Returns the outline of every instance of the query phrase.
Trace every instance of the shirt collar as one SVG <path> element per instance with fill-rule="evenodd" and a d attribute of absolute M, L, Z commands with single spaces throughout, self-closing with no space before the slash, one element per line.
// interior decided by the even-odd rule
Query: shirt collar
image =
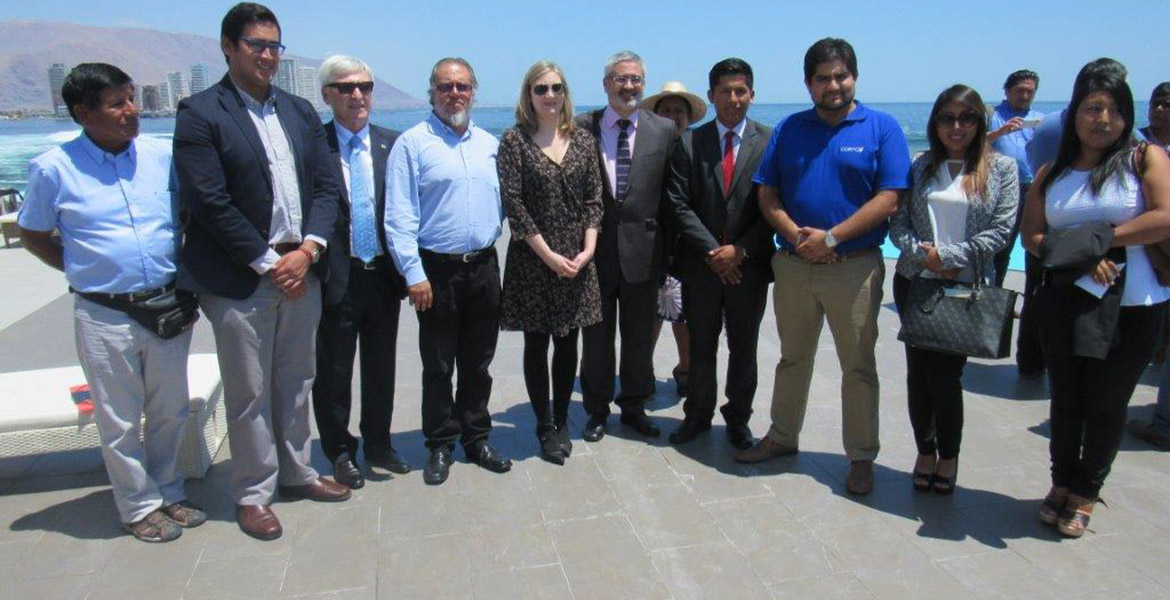
<path fill-rule="evenodd" d="M 232 78 L 229 72 L 229 79 L 236 90 L 247 107 L 253 109 L 259 109 L 268 105 L 274 105 L 275 101 L 275 94 L 273 91 L 273 84 L 269 84 L 267 97 L 262 102 L 253 97 L 249 94 Z"/>
<path fill-rule="evenodd" d="M 368 149 L 370 147 L 369 138 L 369 122 L 365 125 L 357 132 L 352 132 L 340 123 L 335 120 L 334 124 L 340 148 L 347 148 L 351 142 L 350 140 L 356 136 L 362 141 L 363 147 Z"/>
<path fill-rule="evenodd" d="M 131 140 L 129 146 L 123 151 L 116 155 L 101 148 L 83 131 L 79 138 L 81 146 L 94 162 L 100 165 L 108 162 L 112 164 L 118 160 L 122 159 L 135 160 L 136 154 L 135 140 Z"/>
<path fill-rule="evenodd" d="M 607 105 L 602 116 L 601 127 L 603 129 L 614 128 L 618 127 L 617 123 L 622 117 L 611 107 Z M 630 127 L 636 131 L 638 122 L 639 110 L 635 110 L 629 117 L 625 117 L 629 119 L 631 123 Z"/>
<path fill-rule="evenodd" d="M 475 126 L 474 122 L 469 118 L 467 128 L 462 136 L 441 120 L 433 110 L 428 117 L 428 122 L 434 132 L 443 136 L 456 138 L 461 141 L 469 139 Z"/>
<path fill-rule="evenodd" d="M 746 125 L 747 118 L 742 120 L 732 128 L 727 128 L 716 118 L 715 120 L 719 137 L 722 142 L 728 131 L 733 131 L 738 139 L 742 140 Z"/>
<path fill-rule="evenodd" d="M 1005 99 L 997 106 L 996 110 L 1002 114 L 1009 115 L 1013 117 L 1016 116 L 1026 117 L 1035 111 L 1030 107 L 1027 109 L 1022 111 L 1018 111 L 1011 107 L 1010 103 Z"/>

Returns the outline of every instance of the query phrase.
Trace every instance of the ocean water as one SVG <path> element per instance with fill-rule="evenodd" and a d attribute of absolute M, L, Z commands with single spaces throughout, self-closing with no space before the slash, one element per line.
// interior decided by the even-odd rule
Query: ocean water
<path fill-rule="evenodd" d="M 80 128 L 69 120 L 31 119 L 27 120 L 0 121 L 0 188 L 14 188 L 23 192 L 26 184 L 28 160 L 72 138 L 80 133 Z M 867 106 L 889 113 L 896 118 L 904 130 L 911 154 L 928 148 L 925 128 L 931 107 L 931 102 L 918 103 L 874 103 Z M 513 108 L 493 107 L 476 107 L 472 113 L 475 123 L 497 136 L 514 124 Z M 404 130 L 424 120 L 430 112 L 426 109 L 405 110 L 375 110 L 371 118 L 374 123 L 397 130 Z M 768 126 L 774 125 L 788 115 L 808 108 L 809 104 L 759 104 L 752 107 L 750 117 Z M 170 140 L 174 127 L 174 118 L 142 119 L 141 134 Z M 1033 108 L 1045 113 L 1061 110 L 1065 103 L 1038 103 Z M 1017 245 L 1013 252 L 1011 268 L 1023 269 L 1023 250 Z M 1140 127 L 1146 124 L 1147 107 L 1145 102 L 1138 102 L 1136 108 Z M 897 257 L 897 250 L 889 242 L 882 248 L 887 257 Z M 713 118 L 714 111 L 709 109 L 707 121 Z M 597 107 L 579 107 L 584 110 Z"/>

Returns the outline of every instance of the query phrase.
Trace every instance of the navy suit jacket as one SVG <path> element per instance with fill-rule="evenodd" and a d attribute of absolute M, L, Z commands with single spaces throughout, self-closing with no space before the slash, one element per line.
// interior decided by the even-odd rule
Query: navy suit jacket
<path fill-rule="evenodd" d="M 260 276 L 249 265 L 268 251 L 274 197 L 270 169 L 260 137 L 239 93 L 226 75 L 216 85 L 179 103 L 174 138 L 174 164 L 179 182 L 180 205 L 185 224 L 178 279 L 180 287 L 236 299 L 248 298 L 260 283 Z M 314 235 L 326 240 L 333 247 L 342 189 L 319 116 L 307 101 L 272 86 L 277 112 L 295 158 L 302 217 L 302 236 Z M 328 281 L 328 260 L 322 260 L 312 267 L 322 281 Z"/>
<path fill-rule="evenodd" d="M 342 209 L 337 222 L 337 228 L 328 253 L 330 277 L 323 285 L 323 302 L 327 305 L 334 305 L 341 301 L 348 289 L 350 250 L 350 205 L 347 187 L 345 187 L 335 121 L 325 123 L 326 140 L 333 155 L 333 162 L 337 168 L 337 179 L 341 184 Z M 385 211 L 385 178 L 388 156 L 400 132 L 370 124 L 369 129 L 375 191 L 375 212 L 377 228 L 377 241 L 381 255 L 378 259 L 379 267 L 386 272 L 401 297 L 405 297 L 406 289 L 405 281 L 394 266 L 385 246 L 385 224 L 382 216 Z"/>

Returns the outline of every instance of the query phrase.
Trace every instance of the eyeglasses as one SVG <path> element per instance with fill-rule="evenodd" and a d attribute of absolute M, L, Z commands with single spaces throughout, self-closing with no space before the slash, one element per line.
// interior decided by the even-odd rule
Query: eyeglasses
<path fill-rule="evenodd" d="M 641 76 L 633 75 L 613 75 L 610 79 L 615 83 L 622 85 L 626 85 L 628 84 L 636 86 L 642 85 L 645 79 Z"/>
<path fill-rule="evenodd" d="M 465 93 L 470 92 L 474 89 L 472 85 L 468 83 L 456 82 L 446 82 L 435 85 L 435 90 L 441 93 L 449 93 L 454 90 L 460 93 Z"/>
<path fill-rule="evenodd" d="M 342 95 L 351 95 L 355 89 L 360 90 L 362 94 L 370 94 L 374 86 L 374 82 L 370 81 L 365 81 L 361 82 L 336 82 L 327 84 L 326 86 L 334 89 Z"/>
<path fill-rule="evenodd" d="M 246 44 L 254 52 L 261 54 L 266 50 L 270 50 L 276 55 L 281 55 L 287 47 L 277 41 L 270 41 L 261 39 L 246 37 L 241 37 L 240 41 Z"/>
<path fill-rule="evenodd" d="M 976 126 L 980 120 L 980 115 L 974 112 L 964 112 L 957 116 L 952 113 L 947 112 L 939 115 L 937 119 L 938 125 L 945 128 L 949 128 L 953 127 L 957 124 L 964 128 L 968 128 Z"/>
<path fill-rule="evenodd" d="M 537 84 L 532 87 L 532 92 L 538 96 L 544 96 L 549 93 L 550 89 L 554 95 L 561 95 L 564 91 L 564 86 L 561 82 L 549 85 L 545 84 Z"/>

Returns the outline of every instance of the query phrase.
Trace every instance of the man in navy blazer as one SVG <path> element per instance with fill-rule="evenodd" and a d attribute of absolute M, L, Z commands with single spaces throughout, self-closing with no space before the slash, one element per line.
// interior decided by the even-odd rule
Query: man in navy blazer
<path fill-rule="evenodd" d="M 196 292 L 214 331 L 223 385 L 233 472 L 232 490 L 238 524 L 244 532 L 260 539 L 274 539 L 283 533 L 279 521 L 269 508 L 279 485 L 281 495 L 325 501 L 348 500 L 350 489 L 320 477 L 309 464 L 310 436 L 308 395 L 315 375 L 314 343 L 321 310 L 321 280 L 328 280 L 327 262 L 319 260 L 336 230 L 340 197 L 339 183 L 320 120 L 310 104 L 271 85 L 283 48 L 279 23 L 270 9 L 255 3 L 239 3 L 223 19 L 220 43 L 229 67 L 228 74 L 214 86 L 179 103 L 174 138 L 174 162 L 180 185 L 180 205 L 187 218 L 178 284 Z"/>
<path fill-rule="evenodd" d="M 322 96 L 333 112 L 334 119 L 325 125 L 326 137 L 342 182 L 342 211 L 328 256 L 330 277 L 323 287 L 324 303 L 317 342 L 317 375 L 313 388 L 313 408 L 323 451 L 333 465 L 336 482 L 357 490 L 366 482 L 357 462 L 358 440 L 349 431 L 354 360 L 359 341 L 361 348 L 361 418 L 359 426 L 366 463 L 403 475 L 411 470 L 391 446 L 390 430 L 394 398 L 397 335 L 401 299 L 405 297 L 405 283 L 387 253 L 384 242 L 385 174 L 388 155 L 399 133 L 369 123 L 374 79 L 368 64 L 352 56 L 335 55 L 326 59 L 319 68 Z"/>

